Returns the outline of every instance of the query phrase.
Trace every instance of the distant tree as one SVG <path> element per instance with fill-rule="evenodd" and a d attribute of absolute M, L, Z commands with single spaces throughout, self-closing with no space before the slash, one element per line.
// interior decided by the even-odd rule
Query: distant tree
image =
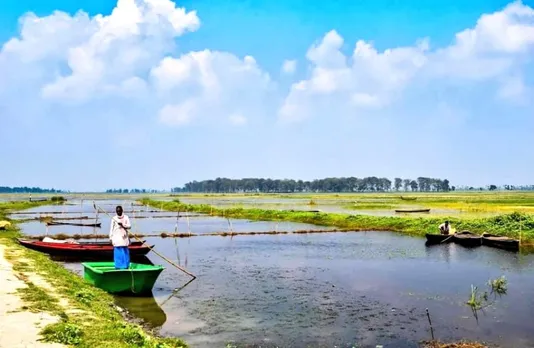
<path fill-rule="evenodd" d="M 394 186 L 396 191 L 399 191 L 402 185 L 402 179 L 400 178 L 395 178 L 394 181 Z"/>
<path fill-rule="evenodd" d="M 442 181 L 440 187 L 441 185 L 441 191 L 448 192 L 450 190 L 449 185 L 449 181 L 446 179 Z"/>
<path fill-rule="evenodd" d="M 491 191 L 493 191 L 497 189 L 497 186 L 495 185 L 489 185 L 488 189 Z"/>
<path fill-rule="evenodd" d="M 408 191 L 408 189 L 410 186 L 411 180 L 409 179 L 404 179 L 403 182 L 404 191 Z"/>
<path fill-rule="evenodd" d="M 414 180 L 413 179 L 410 183 L 411 190 L 413 191 L 417 191 L 418 189 L 418 183 Z"/>

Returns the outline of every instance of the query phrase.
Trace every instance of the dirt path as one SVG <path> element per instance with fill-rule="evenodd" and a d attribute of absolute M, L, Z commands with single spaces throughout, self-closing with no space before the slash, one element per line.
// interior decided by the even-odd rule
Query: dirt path
<path fill-rule="evenodd" d="M 44 312 L 38 313 L 33 313 L 21 308 L 25 305 L 17 293 L 18 289 L 27 287 L 26 283 L 17 277 L 17 272 L 13 270 L 11 263 L 5 257 L 6 246 L 0 245 L 0 346 L 2 348 L 37 347 L 57 348 L 65 346 L 58 344 L 54 344 L 44 343 L 39 341 L 40 337 L 39 332 L 46 325 L 57 322 L 58 318 Z"/>

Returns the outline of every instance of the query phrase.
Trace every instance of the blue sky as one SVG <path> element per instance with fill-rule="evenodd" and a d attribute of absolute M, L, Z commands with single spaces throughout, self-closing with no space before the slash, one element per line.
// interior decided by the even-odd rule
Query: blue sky
<path fill-rule="evenodd" d="M 534 1 L 347 1 L 314 2 L 299 0 L 277 1 L 185 1 L 155 0 L 29 1 L 6 0 L 0 12 L 0 100 L 0 157 L 11 165 L 0 173 L 0 185 L 30 185 L 78 190 L 95 190 L 113 187 L 140 187 L 169 188 L 189 181 L 219 177 L 261 177 L 311 179 L 332 176 L 440 177 L 459 185 L 516 184 L 530 183 L 534 162 L 532 132 L 534 128 L 533 105 Z"/>

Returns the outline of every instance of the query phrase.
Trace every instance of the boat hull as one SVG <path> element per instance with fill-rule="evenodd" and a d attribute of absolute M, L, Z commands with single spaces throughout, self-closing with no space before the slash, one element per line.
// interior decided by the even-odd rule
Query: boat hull
<path fill-rule="evenodd" d="M 410 210 L 398 209 L 394 211 L 397 213 L 426 213 L 430 212 L 430 209 L 414 209 Z"/>
<path fill-rule="evenodd" d="M 113 262 L 86 262 L 82 264 L 84 268 L 84 278 L 93 285 L 107 292 L 114 294 L 147 295 L 151 294 L 154 284 L 165 267 L 158 265 L 147 265 L 135 263 L 131 263 L 129 269 L 115 269 Z"/>
<path fill-rule="evenodd" d="M 90 227 L 96 227 L 100 228 L 101 227 L 101 223 L 86 223 L 88 224 L 79 223 L 59 222 L 51 221 L 53 222 L 46 222 L 46 225 L 49 226 L 71 226 Z"/>
<path fill-rule="evenodd" d="M 68 243 L 53 243 L 23 240 L 19 239 L 20 244 L 30 249 L 37 251 L 46 253 L 53 256 L 59 256 L 71 258 L 86 259 L 93 259 L 105 261 L 113 261 L 113 247 L 111 244 L 95 245 L 76 244 Z M 144 256 L 150 251 L 151 247 L 144 245 L 130 245 L 128 248 L 131 257 L 138 256 Z"/>
<path fill-rule="evenodd" d="M 452 235 L 434 234 L 428 234 L 427 232 L 426 237 L 428 246 L 429 245 L 445 243 L 449 243 L 453 241 Z"/>
<path fill-rule="evenodd" d="M 511 251 L 519 251 L 520 245 L 519 247 L 519 242 L 520 241 L 505 237 L 501 237 L 485 233 L 482 236 L 482 245 L 495 248 Z"/>
<path fill-rule="evenodd" d="M 107 245 L 112 246 L 112 245 L 111 241 L 107 240 L 99 241 L 78 241 L 78 240 L 74 243 L 69 243 L 65 241 L 62 242 L 58 240 L 54 240 L 58 242 L 48 241 L 44 241 L 45 238 L 42 238 L 38 241 L 47 245 L 61 246 L 68 245 L 79 245 L 94 246 L 98 246 Z M 132 241 L 130 242 L 130 246 L 139 246 L 145 243 L 147 241 L 145 240 L 141 241 Z"/>
<path fill-rule="evenodd" d="M 456 233 L 453 238 L 455 243 L 461 245 L 465 247 L 477 247 L 482 245 L 482 237 L 478 235 L 473 234 L 469 232 L 459 232 L 461 233 Z"/>

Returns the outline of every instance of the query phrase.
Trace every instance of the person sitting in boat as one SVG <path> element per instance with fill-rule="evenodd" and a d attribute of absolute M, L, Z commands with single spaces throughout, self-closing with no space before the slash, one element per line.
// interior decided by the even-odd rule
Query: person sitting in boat
<path fill-rule="evenodd" d="M 116 269 L 128 269 L 130 264 L 130 257 L 128 248 L 130 241 L 128 234 L 128 231 L 131 227 L 130 221 L 128 216 L 124 214 L 121 206 L 116 206 L 116 215 L 112 219 L 110 229 L 109 237 L 112 243 L 114 251 L 114 261 Z"/>
<path fill-rule="evenodd" d="M 448 235 L 450 231 L 450 225 L 448 220 L 447 220 L 439 226 L 440 233 L 444 235 Z"/>

